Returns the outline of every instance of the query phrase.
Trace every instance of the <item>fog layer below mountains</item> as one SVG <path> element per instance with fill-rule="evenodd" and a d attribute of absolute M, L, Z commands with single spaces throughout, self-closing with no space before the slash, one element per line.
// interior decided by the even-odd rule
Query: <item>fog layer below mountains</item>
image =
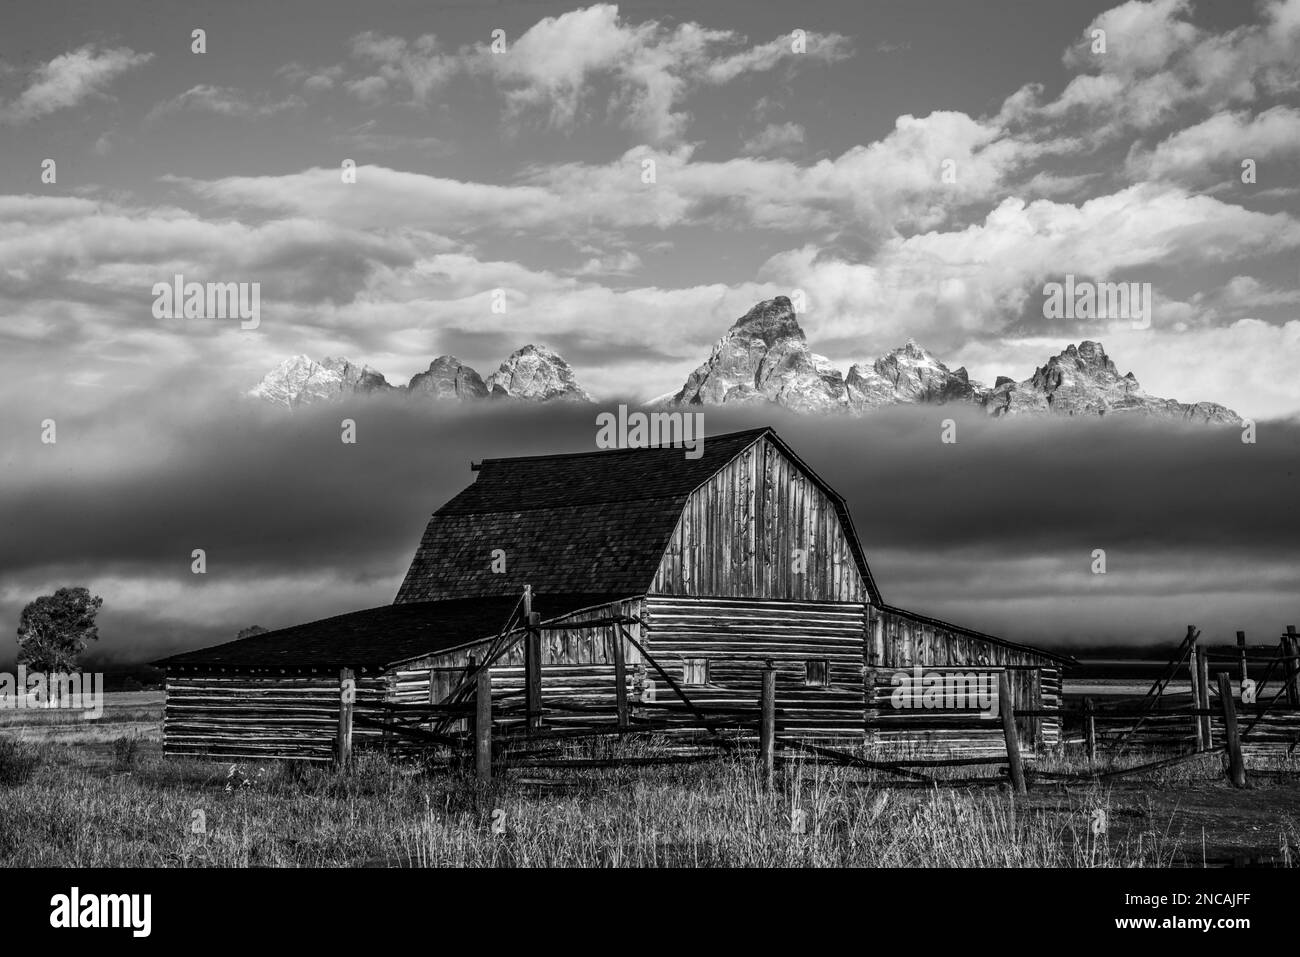
<path fill-rule="evenodd" d="M 40 422 L 50 413 L 34 406 L 15 409 L 0 428 L 0 632 L 0 664 L 11 662 L 19 613 L 26 601 L 62 585 L 85 585 L 104 598 L 99 652 L 123 663 L 228 640 L 246 626 L 280 627 L 391 601 L 431 512 L 475 478 L 469 461 L 488 457 L 592 450 L 598 413 L 617 404 L 413 404 L 398 398 L 372 396 L 290 412 L 249 401 L 211 401 L 179 394 L 163 406 L 149 394 L 85 418 L 57 418 L 57 443 L 42 445 Z M 1046 645 L 1155 642 L 1171 648 L 1193 623 L 1211 640 L 1229 640 L 1237 628 L 1264 642 L 1300 619 L 1300 521 L 1294 508 L 1300 425 L 1264 422 L 1254 445 L 1242 444 L 1240 429 L 1115 416 L 993 419 L 955 405 L 883 409 L 866 418 L 798 416 L 775 408 L 705 409 L 708 434 L 770 424 L 847 500 L 874 574 L 888 602 L 1018 640 Z M 356 420 L 356 445 L 340 441 L 342 419 Z M 943 419 L 956 419 L 956 444 L 941 443 Z M 205 549 L 207 574 L 193 575 L 191 553 Z M 1093 574 L 1096 549 L 1105 549 L 1106 574 Z"/>

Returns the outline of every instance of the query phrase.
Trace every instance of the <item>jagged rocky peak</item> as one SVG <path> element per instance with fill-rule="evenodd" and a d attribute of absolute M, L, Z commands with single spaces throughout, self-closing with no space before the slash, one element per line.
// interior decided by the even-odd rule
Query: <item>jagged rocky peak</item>
<path fill-rule="evenodd" d="M 902 404 L 967 403 L 996 416 L 1011 414 L 1104 414 L 1122 411 L 1197 421 L 1233 423 L 1241 421 L 1233 411 L 1215 403 L 1186 404 L 1145 394 L 1132 373 L 1121 374 L 1100 342 L 1086 341 L 1070 345 L 1023 382 L 999 375 L 991 388 L 971 379 L 965 367 L 951 368 L 913 339 L 875 360 L 852 365 L 844 377 L 826 358 L 810 351 L 789 299 L 781 296 L 758 303 L 736 321 L 715 345 L 708 359 L 690 374 L 680 391 L 654 401 L 656 405 L 691 405 L 772 402 L 798 412 L 864 411 Z"/>
<path fill-rule="evenodd" d="M 538 401 L 565 400 L 591 402 L 592 398 L 578 383 L 572 370 L 565 360 L 547 347 L 530 344 L 517 350 L 501 364 L 497 371 L 489 376 L 485 384 L 491 396 Z"/>
<path fill-rule="evenodd" d="M 419 373 L 412 377 L 407 387 L 411 395 L 426 397 L 437 400 L 451 399 L 464 401 L 486 398 L 489 393 L 488 387 L 477 371 L 453 356 L 443 355 L 434 359 L 427 371 Z"/>
<path fill-rule="evenodd" d="M 369 392 L 387 390 L 393 388 L 382 374 L 366 365 L 357 365 L 344 358 L 328 357 L 321 360 L 321 367 L 330 373 L 337 374 L 344 387 L 343 391 Z"/>
<path fill-rule="evenodd" d="M 572 370 L 561 356 L 542 346 L 529 345 L 515 351 L 486 382 L 477 371 L 454 356 L 444 355 L 435 358 L 427 370 L 414 375 L 406 386 L 392 387 L 378 371 L 342 358 L 328 358 L 316 361 L 302 354 L 284 361 L 247 394 L 253 397 L 292 408 L 316 402 L 336 400 L 358 393 L 397 392 L 423 400 L 478 400 L 490 397 L 537 401 L 560 399 L 592 401 L 591 397 L 579 386 Z"/>
<path fill-rule="evenodd" d="M 1189 404 L 1146 394 L 1132 372 L 1121 374 L 1099 341 L 1083 341 L 1077 345 L 1071 344 L 1036 370 L 1030 378 L 1018 383 L 999 376 L 997 385 L 983 399 L 984 406 L 992 415 L 1033 414 L 1096 415 L 1133 413 L 1202 422 L 1237 424 L 1241 419 L 1236 413 L 1217 403 L 1200 402 Z"/>
<path fill-rule="evenodd" d="M 850 404 L 857 409 L 875 408 L 888 405 L 919 402 L 938 403 L 975 400 L 986 390 L 977 383 L 972 383 L 964 366 L 952 371 L 940 360 L 910 338 L 906 344 L 873 361 L 870 365 L 856 364 L 850 367 L 846 382 Z"/>
<path fill-rule="evenodd" d="M 773 402 L 799 412 L 836 411 L 847 407 L 847 394 L 842 374 L 824 357 L 810 352 L 789 298 L 780 296 L 759 303 L 738 319 L 714 347 L 708 360 L 690 374 L 681 389 L 670 399 L 671 404 L 688 405 L 759 402 Z"/>
<path fill-rule="evenodd" d="M 383 375 L 365 365 L 358 365 L 344 358 L 328 357 L 318 362 L 304 355 L 297 355 L 285 360 L 248 393 L 253 397 L 292 408 L 313 402 L 338 400 L 352 394 L 386 391 L 392 388 Z"/>
<path fill-rule="evenodd" d="M 739 330 L 749 337 L 759 339 L 770 348 L 782 340 L 793 339 L 803 342 L 807 339 L 798 323 L 791 300 L 785 296 L 778 296 L 770 300 L 761 301 L 733 323 L 730 331 L 734 333 Z"/>

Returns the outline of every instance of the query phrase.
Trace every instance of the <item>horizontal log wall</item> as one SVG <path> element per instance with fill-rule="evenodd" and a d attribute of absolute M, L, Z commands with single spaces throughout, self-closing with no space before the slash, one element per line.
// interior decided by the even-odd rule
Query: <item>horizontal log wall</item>
<path fill-rule="evenodd" d="M 869 689 L 866 717 L 868 743 L 890 750 L 939 756 L 1001 755 L 1007 750 L 1001 720 L 983 715 L 977 708 L 936 707 L 896 708 L 895 691 L 903 685 L 894 678 L 901 673 L 914 685 L 916 676 L 915 667 L 906 669 L 869 669 L 866 680 Z M 989 688 L 996 689 L 998 673 L 1007 670 L 1014 700 L 1012 706 L 1018 710 L 1043 710 L 1060 708 L 1060 670 L 1019 666 L 1005 668 L 948 666 L 922 666 L 922 676 L 941 675 L 947 683 L 950 676 L 975 675 Z M 1017 717 L 1016 724 L 1023 750 L 1041 750 L 1054 747 L 1061 741 L 1059 717 Z M 945 696 L 942 703 L 950 706 L 955 700 Z M 998 702 L 999 713 L 1006 703 Z"/>
<path fill-rule="evenodd" d="M 646 600 L 647 650 L 678 683 L 684 679 L 687 659 L 702 658 L 709 661 L 709 685 L 683 688 L 698 707 L 757 706 L 761 691 L 761 669 L 769 658 L 776 668 L 777 733 L 814 737 L 863 737 L 863 640 L 866 607 L 860 603 L 802 602 L 651 596 Z M 826 660 L 830 679 L 827 687 L 809 687 L 806 683 L 806 662 Z M 672 702 L 679 699 L 663 679 L 650 670 L 646 680 L 653 682 L 656 702 Z"/>
<path fill-rule="evenodd" d="M 867 597 L 863 579 L 833 501 L 808 475 L 766 438 L 761 438 L 712 477 L 688 499 L 650 590 L 656 594 L 691 596 L 721 596 L 823 601 L 864 601 Z"/>
<path fill-rule="evenodd" d="M 338 672 L 301 675 L 213 672 L 190 669 L 167 672 L 163 733 L 164 754 L 193 755 L 235 760 L 296 759 L 326 761 L 333 759 L 341 696 Z M 375 714 L 386 693 L 386 681 L 379 675 L 357 676 L 354 714 Z M 354 748 L 376 742 L 379 731 L 354 725 L 353 734 Z"/>

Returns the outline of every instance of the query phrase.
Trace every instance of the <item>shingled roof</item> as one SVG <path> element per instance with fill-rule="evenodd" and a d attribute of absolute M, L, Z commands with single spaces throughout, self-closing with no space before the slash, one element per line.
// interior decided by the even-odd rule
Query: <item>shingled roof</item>
<path fill-rule="evenodd" d="M 208 648 L 179 654 L 154 663 L 161 667 L 176 668 L 194 666 L 240 668 L 288 668 L 293 669 L 378 668 L 426 654 L 441 651 L 497 635 L 506 624 L 520 597 L 516 595 L 395 604 L 359 611 L 246 637 Z M 616 601 L 629 596 L 604 594 L 534 595 L 533 608 L 547 621 L 579 610 Z"/>
<path fill-rule="evenodd" d="M 769 427 L 706 437 L 701 458 L 688 459 L 682 448 L 658 447 L 483 460 L 476 481 L 433 514 L 396 599 L 397 603 L 498 594 L 517 594 L 523 581 L 540 593 L 596 591 L 629 595 L 647 592 L 689 495 L 764 434 L 832 499 L 870 594 L 878 596 L 843 499 L 800 460 Z M 490 563 L 492 549 L 505 550 L 508 574 L 493 574 Z"/>

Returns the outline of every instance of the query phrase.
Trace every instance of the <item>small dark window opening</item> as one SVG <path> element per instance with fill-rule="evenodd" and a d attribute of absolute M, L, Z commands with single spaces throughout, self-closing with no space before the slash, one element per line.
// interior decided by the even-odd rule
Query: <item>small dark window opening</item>
<path fill-rule="evenodd" d="M 709 671 L 707 658 L 685 658 L 683 665 L 683 684 L 690 686 L 703 686 L 708 683 Z"/>
<path fill-rule="evenodd" d="M 827 659 L 812 659 L 805 662 L 805 685 L 811 687 L 826 687 L 829 683 L 829 663 Z"/>

